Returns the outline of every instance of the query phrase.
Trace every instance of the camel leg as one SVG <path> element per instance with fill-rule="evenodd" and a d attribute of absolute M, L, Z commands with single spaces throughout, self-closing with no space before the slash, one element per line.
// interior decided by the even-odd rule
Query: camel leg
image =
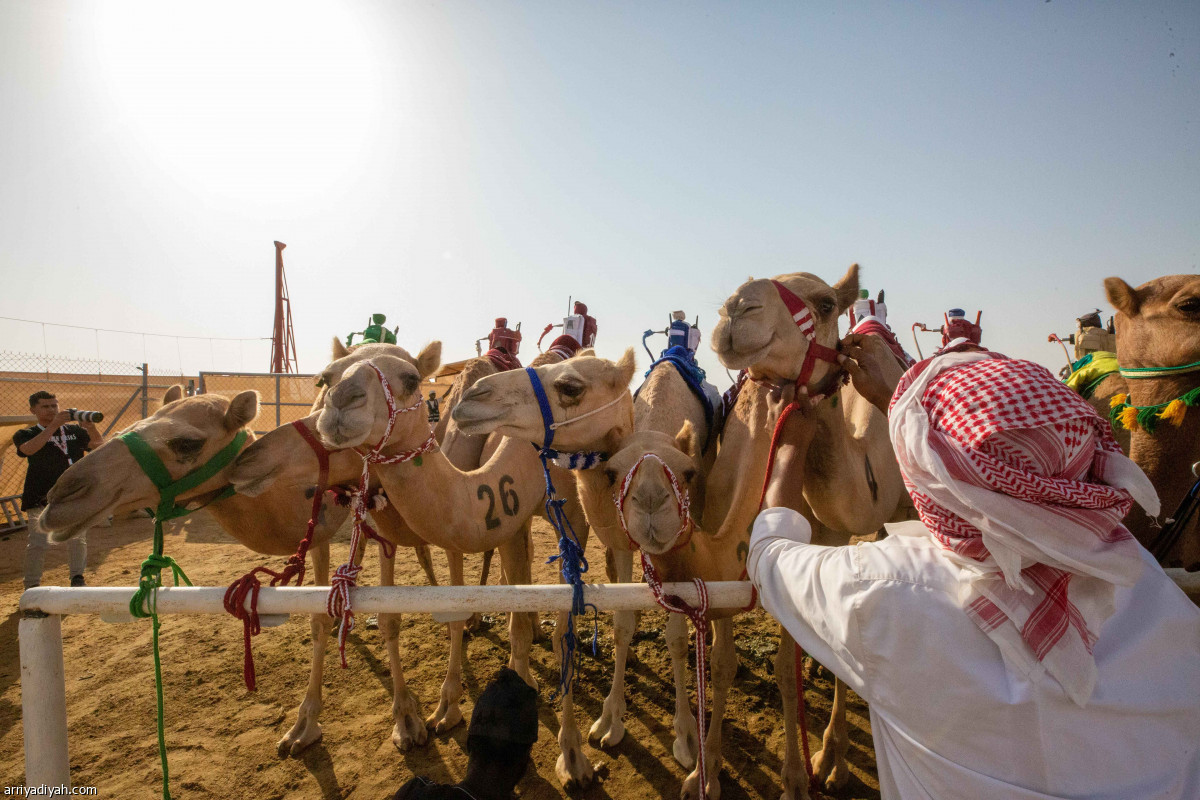
<path fill-rule="evenodd" d="M 737 667 L 737 659 L 733 635 L 733 622 L 730 617 L 713 621 L 714 634 L 711 652 L 711 675 L 712 711 L 705 741 L 706 793 L 708 800 L 719 800 L 721 791 L 719 775 L 723 761 L 722 750 L 723 721 L 728 692 L 733 682 Z M 699 766 L 685 779 L 681 793 L 682 800 L 697 800 L 701 797 Z M 700 709 L 700 713 L 705 713 L 706 709 Z"/>
<path fill-rule="evenodd" d="M 421 544 L 413 547 L 417 558 L 425 574 L 428 582 L 430 586 L 439 586 L 438 581 L 434 572 L 431 555 L 431 547 L 427 544 Z"/>
<path fill-rule="evenodd" d="M 507 585 L 529 585 L 532 581 L 531 548 L 531 523 L 527 520 L 521 531 L 500 546 L 501 567 Z M 510 655 L 508 667 L 514 670 L 533 688 L 538 689 L 538 683 L 530 669 L 530 655 L 533 633 L 532 614 L 520 612 L 509 614 Z"/>
<path fill-rule="evenodd" d="M 785 732 L 785 755 L 781 775 L 783 791 L 779 800 L 809 800 L 807 771 L 801 753 L 801 744 L 799 740 L 796 675 L 796 670 L 801 667 L 795 661 L 795 644 L 793 638 L 781 624 L 779 648 L 774 661 L 776 679 L 782 700 Z"/>
<path fill-rule="evenodd" d="M 482 563 L 479 584 L 481 586 L 487 585 L 493 558 L 496 550 L 492 549 L 483 553 Z"/>
<path fill-rule="evenodd" d="M 450 657 L 446 677 L 443 683 L 438 707 L 432 715 L 426 719 L 425 725 L 439 734 L 445 733 L 460 723 L 463 717 L 460 705 L 463 694 L 462 674 L 464 621 L 455 621 L 447 624 L 450 643 Z M 447 550 L 451 586 L 464 586 L 464 557 L 461 551 Z"/>
<path fill-rule="evenodd" d="M 626 711 L 625 688 L 625 674 L 627 657 L 634 632 L 635 614 L 628 611 L 614 612 L 614 673 L 612 687 L 603 704 L 601 715 L 596 719 L 589 732 L 589 740 L 598 741 L 601 747 L 615 747 L 622 739 L 625 733 L 623 716 Z M 621 583 L 632 583 L 633 552 L 608 550 L 606 562 L 611 563 L 610 580 Z"/>
<path fill-rule="evenodd" d="M 282 757 L 299 755 L 302 751 L 322 737 L 322 730 L 318 720 L 323 703 L 322 696 L 323 667 L 325 654 L 332 626 L 332 620 L 325 612 L 311 616 L 311 633 L 313 652 L 309 680 L 305 696 L 298 710 L 297 720 L 290 730 L 277 742 L 277 753 Z M 312 558 L 314 583 L 319 586 L 328 586 L 330 579 L 330 547 L 327 541 L 315 545 L 310 551 Z"/>
<path fill-rule="evenodd" d="M 846 759 L 849 743 L 846 716 L 846 694 L 849 688 L 839 679 L 835 679 L 834 696 L 830 722 L 823 735 L 822 750 L 813 756 L 812 761 L 814 775 L 823 780 L 828 790 L 838 790 L 845 786 L 849 779 L 849 771 Z"/>
<path fill-rule="evenodd" d="M 674 727 L 676 736 L 673 746 L 673 755 L 682 766 L 689 769 L 696 765 L 699 737 L 697 721 L 691 709 L 687 680 L 689 639 L 688 630 L 688 619 L 681 614 L 667 613 L 666 635 L 667 645 L 671 660 L 675 689 L 675 704 Z"/>
<path fill-rule="evenodd" d="M 400 614 L 380 613 L 379 618 L 380 629 L 385 639 L 393 683 L 393 712 L 394 724 L 391 741 L 402 752 L 409 750 L 415 745 L 423 745 L 427 739 L 427 732 L 423 721 L 419 700 L 407 689 L 399 649 L 399 634 Z M 383 557 L 381 551 L 380 568 L 381 574 L 380 583 L 384 586 L 394 586 L 395 560 Z"/>

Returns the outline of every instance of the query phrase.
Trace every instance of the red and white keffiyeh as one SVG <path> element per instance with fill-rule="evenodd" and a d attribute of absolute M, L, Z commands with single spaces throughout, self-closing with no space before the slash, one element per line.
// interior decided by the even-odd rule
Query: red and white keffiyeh
<path fill-rule="evenodd" d="M 907 487 L 924 524 L 967 578 L 961 599 L 965 611 L 1000 648 L 1008 664 L 1035 680 L 1049 671 L 1077 705 L 1085 705 L 1093 691 L 1097 673 L 1092 651 L 1104 623 L 1114 612 L 1114 587 L 1134 585 L 1143 569 L 1138 544 L 1121 522 L 1135 500 L 1149 513 L 1158 514 L 1159 502 L 1149 479 L 1119 449 L 1104 419 L 1042 366 L 989 352 L 953 352 L 919 364 L 906 374 L 895 392 L 889 417 L 890 434 Z"/>

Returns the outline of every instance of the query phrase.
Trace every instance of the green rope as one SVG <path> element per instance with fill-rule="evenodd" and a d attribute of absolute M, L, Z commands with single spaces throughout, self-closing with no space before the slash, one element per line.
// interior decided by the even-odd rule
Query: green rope
<path fill-rule="evenodd" d="M 157 612 L 157 590 L 163 586 L 161 571 L 170 568 L 175 585 L 193 585 L 178 563 L 164 554 L 163 522 L 167 520 L 182 517 L 195 511 L 178 504 L 175 498 L 209 480 L 231 463 L 246 442 L 249 434 L 240 430 L 232 441 L 200 467 L 173 482 L 166 467 L 151 447 L 135 432 L 130 431 L 120 436 L 143 471 L 160 491 L 159 506 L 152 511 L 155 522 L 152 554 L 142 563 L 138 588 L 130 600 L 129 611 L 136 618 L 152 618 L 152 647 L 154 664 L 157 708 L 157 729 L 163 784 L 163 800 L 171 800 L 165 731 L 164 697 L 159 642 L 160 623 Z M 210 502 L 234 495 L 232 487 L 224 487 Z"/>
<path fill-rule="evenodd" d="M 1200 371 L 1200 361 L 1196 361 L 1189 364 L 1165 367 L 1122 367 L 1119 371 L 1123 377 L 1135 379 L 1144 379 L 1182 374 L 1196 371 Z"/>

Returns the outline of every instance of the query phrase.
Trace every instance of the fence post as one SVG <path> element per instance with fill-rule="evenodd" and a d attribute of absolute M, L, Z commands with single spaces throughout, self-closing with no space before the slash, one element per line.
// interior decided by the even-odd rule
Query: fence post
<path fill-rule="evenodd" d="M 22 715 L 25 745 L 25 784 L 29 786 L 47 785 L 53 787 L 70 784 L 63 648 L 61 633 L 61 616 L 57 615 L 22 618 L 19 622 L 19 650 L 21 677 Z"/>
<path fill-rule="evenodd" d="M 148 364 L 144 362 L 141 366 L 142 376 L 142 404 L 141 414 L 143 420 L 148 416 Z"/>
<path fill-rule="evenodd" d="M 275 394 L 276 416 L 276 427 L 278 428 L 281 424 L 281 377 L 279 373 L 275 373 Z"/>

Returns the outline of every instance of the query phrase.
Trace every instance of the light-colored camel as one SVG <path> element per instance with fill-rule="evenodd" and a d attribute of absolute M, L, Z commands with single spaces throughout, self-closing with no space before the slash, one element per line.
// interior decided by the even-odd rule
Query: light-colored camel
<path fill-rule="evenodd" d="M 1116 310 L 1117 353 L 1122 369 L 1175 367 L 1200 363 L 1200 275 L 1177 275 L 1158 278 L 1135 288 L 1115 276 L 1105 280 L 1106 295 Z M 1162 503 L 1164 517 L 1172 514 L 1195 480 L 1190 467 L 1200 459 L 1200 407 L 1188 409 L 1179 427 L 1162 420 L 1153 435 L 1140 428 L 1131 432 L 1129 456 L 1151 479 Z M 1192 369 L 1146 378 L 1123 378 L 1129 404 L 1143 407 L 1169 403 L 1200 385 L 1200 364 Z M 1169 556 L 1166 563 L 1191 567 L 1200 562 L 1200 520 L 1194 518 Z M 1124 522 L 1144 546 L 1150 544 L 1158 533 L 1153 520 L 1135 508 Z"/>
<path fill-rule="evenodd" d="M 112 514 L 157 505 L 158 492 L 124 445 L 113 439 L 70 468 L 55 487 L 41 522 L 56 540 L 68 538 Z M 175 479 L 204 463 L 256 417 L 257 394 L 245 391 L 230 400 L 214 394 L 183 398 L 181 387 L 173 387 L 164 398 L 164 405 L 153 416 L 130 426 L 154 449 Z M 311 509 L 315 479 L 306 485 L 280 486 L 253 498 L 240 494 L 205 505 L 203 510 L 212 515 L 226 532 L 255 552 L 273 556 L 292 556 L 305 533 Z M 332 620 L 323 614 L 312 617 L 313 658 L 306 693 L 297 713 L 297 721 L 277 744 L 280 755 L 296 755 L 322 737 L 319 717 L 322 706 L 323 663 Z M 322 505 L 311 548 L 315 585 L 329 584 L 329 540 L 346 519 L 348 511 L 325 500 Z M 379 533 L 400 547 L 414 547 L 428 578 L 435 584 L 427 545 L 410 531 L 396 512 L 386 508 L 371 512 Z M 179 502 L 202 501 L 229 482 L 230 466 L 199 487 L 179 497 Z M 416 359 L 404 352 L 404 357 L 430 371 L 436 370 L 441 345 L 429 347 Z M 392 583 L 394 561 L 383 558 L 380 569 L 384 585 Z M 330 454 L 331 467 L 339 461 L 361 463 L 353 454 Z M 396 726 L 393 740 L 414 738 L 407 727 Z"/>
<path fill-rule="evenodd" d="M 713 332 L 713 347 L 722 363 L 730 369 L 747 369 L 752 382 L 747 382 L 725 427 L 720 454 L 709 478 L 705 520 L 721 519 L 721 531 L 748 531 L 757 513 L 771 435 L 766 389 L 757 382 L 788 383 L 795 381 L 810 346 L 771 280 L 751 280 L 741 285 L 719 310 L 719 321 Z M 818 362 L 807 385 L 811 395 L 828 394 L 812 411 L 817 431 L 806 463 L 804 493 L 808 508 L 803 511 L 813 524 L 813 543 L 824 545 L 846 545 L 853 535 L 866 536 L 878 531 L 887 521 L 906 517 L 907 497 L 888 433 L 886 416 L 847 384 L 839 389 L 832 379 L 838 365 Z M 843 278 L 831 286 L 811 273 L 782 274 L 775 279 L 804 301 L 813 316 L 815 341 L 832 349 L 838 342 L 837 318 L 853 301 L 858 291 L 858 265 L 852 265 Z M 845 714 L 846 686 L 837 681 L 831 722 L 824 734 L 822 750 L 813 756 L 813 770 L 831 789 L 843 786 L 849 778 L 845 757 L 849 742 Z M 794 686 L 794 649 L 790 636 L 783 632 L 776 668 L 784 698 L 786 724 L 793 724 L 796 701 Z M 785 791 L 797 791 L 804 774 L 784 774 Z M 889 360 L 886 368 L 901 376 L 900 365 Z M 784 764 L 798 763 L 788 751 Z"/>
<path fill-rule="evenodd" d="M 578 470 L 581 494 L 592 530 L 615 552 L 631 557 L 631 539 L 651 553 L 656 567 L 665 567 L 664 580 L 736 580 L 742 577 L 746 545 L 725 547 L 735 536 L 714 544 L 700 532 L 682 553 L 669 553 L 683 524 L 674 491 L 662 469 L 638 469 L 625 502 L 626 537 L 614 503 L 626 474 L 643 453 L 659 454 L 694 498 L 701 482 L 703 466 L 713 460 L 699 446 L 708 436 L 703 408 L 674 367 L 662 363 L 652 370 L 634 405 L 635 432 L 629 433 L 628 413 L 623 405 L 613 406 L 589 421 L 592 426 L 608 426 L 608 431 L 597 430 L 591 435 L 619 443 L 603 469 Z M 480 383 L 489 394 L 462 406 L 460 413 L 474 414 L 481 429 L 499 431 L 518 438 L 538 438 L 543 424 L 531 383 L 516 376 L 498 375 Z M 688 639 L 686 621 L 681 615 L 669 614 L 667 636 L 676 687 L 674 755 L 683 765 L 697 768 L 683 781 L 682 798 L 700 797 L 696 719 L 690 711 L 686 680 Z M 723 712 L 726 697 L 737 667 L 730 619 L 739 609 L 714 609 L 709 612 L 716 632 L 712 658 L 713 722 L 706 739 L 707 795 L 714 800 L 720 797 L 719 776 Z M 539 372 L 544 385 L 587 395 L 600 408 L 628 390 L 607 382 L 607 371 L 599 364 L 570 373 L 553 369 Z M 624 731 L 622 716 L 625 709 L 623 686 L 614 686 L 595 725 L 616 743 Z M 614 621 L 618 667 L 622 666 L 635 623 L 631 612 L 617 612 Z M 547 391 L 555 420 L 572 418 L 571 407 L 559 404 L 563 396 Z M 621 567 L 622 578 L 628 582 L 631 567 Z M 681 431 L 679 441 L 661 429 Z"/>
<path fill-rule="evenodd" d="M 467 472 L 459 470 L 437 449 L 405 463 L 375 465 L 372 469 L 400 513 L 423 539 L 435 545 L 473 553 L 499 548 L 505 579 L 510 584 L 528 583 L 531 578 L 530 519 L 541 510 L 546 488 L 539 460 L 527 441 L 503 439 L 482 468 Z M 330 447 L 345 448 L 377 442 L 384 432 L 388 416 L 380 382 L 371 367 L 361 362 L 352 365 L 326 395 L 323 411 L 307 420 Z M 263 438 L 240 459 L 231 478 L 240 491 L 255 492 L 275 482 L 288 484 L 309 481 L 316 468 L 315 459 L 306 455 L 298 434 L 281 429 Z M 592 766 L 583 759 L 580 736 L 570 716 L 559 735 L 563 753 L 555 770 L 563 784 L 586 783 L 592 778 Z M 510 614 L 510 666 L 535 687 L 537 683 L 529 669 L 529 652 L 532 635 L 530 615 Z M 371 362 L 382 371 L 401 406 L 409 404 L 419 389 L 411 365 L 387 356 L 375 356 Z M 431 430 L 423 415 L 401 414 L 383 453 L 388 454 L 415 449 L 428 439 Z M 586 542 L 587 526 L 582 511 L 567 504 L 566 511 L 576 532 Z M 457 713 L 462 680 L 443 688 L 443 702 Z"/>

